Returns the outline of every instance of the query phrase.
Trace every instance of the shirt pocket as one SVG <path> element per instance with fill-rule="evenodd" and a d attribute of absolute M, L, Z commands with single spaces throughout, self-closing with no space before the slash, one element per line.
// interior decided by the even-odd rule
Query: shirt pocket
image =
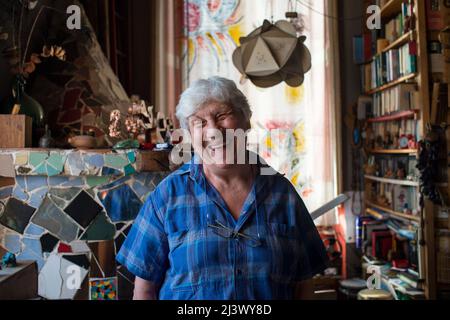
<path fill-rule="evenodd" d="M 170 286 L 172 290 L 190 291 L 197 286 L 203 279 L 207 279 L 207 263 L 206 232 L 204 228 L 199 228 L 195 229 L 187 229 L 179 230 L 168 235 L 170 271 Z"/>
<path fill-rule="evenodd" d="M 297 228 L 291 225 L 274 223 L 268 223 L 268 243 L 271 253 L 272 258 L 271 265 L 271 275 L 272 279 L 278 282 L 283 282 L 288 283 L 292 281 L 298 272 L 299 261 L 301 258 L 301 242 Z"/>

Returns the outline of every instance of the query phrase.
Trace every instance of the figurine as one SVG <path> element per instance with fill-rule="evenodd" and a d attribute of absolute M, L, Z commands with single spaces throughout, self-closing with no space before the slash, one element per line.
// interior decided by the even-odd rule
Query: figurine
<path fill-rule="evenodd" d="M 1 265 L 6 268 L 8 267 L 12 268 L 17 266 L 17 263 L 15 255 L 12 253 L 8 252 L 3 256 Z"/>

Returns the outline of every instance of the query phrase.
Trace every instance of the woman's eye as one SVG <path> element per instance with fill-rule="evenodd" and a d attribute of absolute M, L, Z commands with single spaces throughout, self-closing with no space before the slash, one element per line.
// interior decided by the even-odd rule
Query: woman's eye
<path fill-rule="evenodd" d="M 216 118 L 220 121 L 225 120 L 228 116 L 228 114 L 221 114 Z"/>

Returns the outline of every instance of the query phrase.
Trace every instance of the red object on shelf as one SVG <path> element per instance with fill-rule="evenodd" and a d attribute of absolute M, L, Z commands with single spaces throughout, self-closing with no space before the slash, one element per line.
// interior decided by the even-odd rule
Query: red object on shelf
<path fill-rule="evenodd" d="M 409 267 L 409 261 L 405 259 L 399 259 L 397 260 L 393 260 L 392 263 L 393 267 L 401 269 L 405 269 Z"/>
<path fill-rule="evenodd" d="M 63 243 L 60 243 L 58 249 L 58 253 L 72 253 L 72 251 L 71 246 Z"/>
<path fill-rule="evenodd" d="M 401 119 L 414 118 L 419 112 L 419 110 L 405 110 L 407 111 L 402 111 L 394 113 L 393 114 L 379 117 L 373 118 L 368 119 L 368 122 L 371 123 L 381 122 L 388 121 L 393 121 Z"/>

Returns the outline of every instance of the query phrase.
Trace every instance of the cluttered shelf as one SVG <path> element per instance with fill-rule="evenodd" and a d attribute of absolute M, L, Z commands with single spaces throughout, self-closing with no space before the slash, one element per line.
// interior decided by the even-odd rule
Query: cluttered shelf
<path fill-rule="evenodd" d="M 403 213 L 394 211 L 394 210 L 375 204 L 368 200 L 365 201 L 367 207 L 368 206 L 381 211 L 387 214 L 387 215 L 399 218 L 417 222 L 420 222 L 420 218 L 419 216 L 415 216 L 408 214 Z"/>
<path fill-rule="evenodd" d="M 373 154 L 383 154 L 402 155 L 416 155 L 418 152 L 418 150 L 414 149 L 372 149 L 368 150 L 368 153 Z"/>
<path fill-rule="evenodd" d="M 369 175 L 365 175 L 364 178 L 367 180 L 369 180 L 384 183 L 398 185 L 404 186 L 419 187 L 419 182 L 415 181 L 406 180 L 396 179 L 391 179 L 373 176 Z"/>
<path fill-rule="evenodd" d="M 376 123 L 390 121 L 394 121 L 398 120 L 416 118 L 420 111 L 416 109 L 413 110 L 408 110 L 395 112 L 391 114 L 367 119 L 368 124 L 369 123 Z"/>

